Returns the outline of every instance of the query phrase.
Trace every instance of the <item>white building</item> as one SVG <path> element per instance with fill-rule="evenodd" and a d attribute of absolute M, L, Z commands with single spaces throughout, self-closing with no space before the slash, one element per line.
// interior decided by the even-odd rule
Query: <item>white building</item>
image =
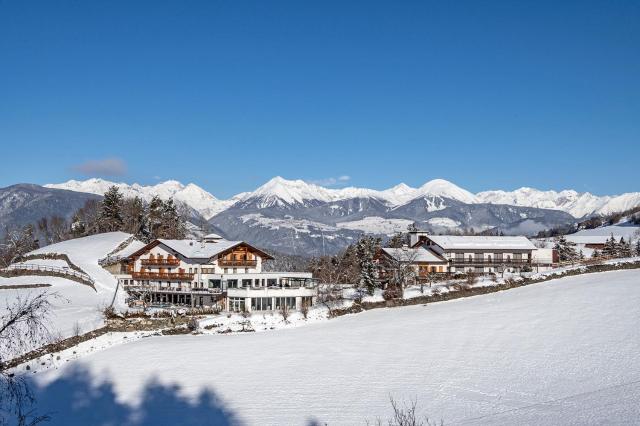
<path fill-rule="evenodd" d="M 125 289 L 133 294 L 142 295 L 155 304 L 182 304 L 190 306 L 217 306 L 224 310 L 241 311 L 262 311 L 279 310 L 284 306 L 290 309 L 299 309 L 304 305 L 309 306 L 315 303 L 316 286 L 311 273 L 281 272 L 262 272 L 264 262 L 273 258 L 268 254 L 242 241 L 228 241 L 215 234 L 209 234 L 202 240 L 175 240 L 157 239 L 128 256 L 126 275 L 119 274 L 119 278 Z"/>
<path fill-rule="evenodd" d="M 530 240 L 522 236 L 437 236 L 418 231 L 410 233 L 410 242 L 413 247 L 423 246 L 433 251 L 448 261 L 448 272 L 454 273 L 463 272 L 485 273 L 516 272 L 534 269 L 533 252 L 537 249 Z"/>

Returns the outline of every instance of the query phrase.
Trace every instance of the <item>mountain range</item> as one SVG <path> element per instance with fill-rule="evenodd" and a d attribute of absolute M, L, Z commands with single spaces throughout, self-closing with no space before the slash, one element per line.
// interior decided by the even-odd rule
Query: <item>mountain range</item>
<path fill-rule="evenodd" d="M 229 199 L 219 199 L 195 184 L 191 183 L 184 185 L 179 182 L 172 180 L 149 186 L 134 184 L 116 183 L 94 178 L 82 181 L 72 180 L 64 183 L 43 185 L 46 187 L 102 195 L 112 185 L 118 186 L 125 196 L 139 196 L 148 202 L 154 194 L 164 198 L 172 197 L 194 209 L 206 219 L 210 219 L 239 202 L 245 204 L 249 201 L 259 199 L 258 208 L 296 206 L 312 203 L 324 203 L 352 199 L 375 199 L 391 207 L 399 207 L 422 197 L 439 197 L 458 201 L 467 204 L 501 204 L 563 211 L 570 214 L 576 219 L 595 214 L 607 214 L 628 209 L 640 205 L 640 192 L 629 193 L 611 196 L 597 196 L 587 192 L 580 193 L 574 190 L 546 191 L 525 187 L 512 191 L 494 190 L 480 192 L 475 194 L 443 179 L 434 179 L 417 188 L 402 183 L 385 190 L 380 190 L 352 187 L 337 189 L 327 188 L 300 180 L 288 180 L 281 177 L 275 177 L 252 192 L 240 193 Z"/>
<path fill-rule="evenodd" d="M 165 199 L 170 197 L 190 211 L 191 229 L 217 232 L 230 239 L 246 240 L 264 248 L 283 253 L 313 255 L 334 253 L 354 241 L 363 233 L 385 236 L 404 230 L 412 224 L 435 233 L 472 228 L 477 231 L 498 230 L 507 234 L 534 234 L 541 230 L 574 222 L 580 218 L 595 214 L 606 214 L 640 205 L 640 193 L 630 193 L 617 196 L 600 196 L 569 190 L 557 192 L 523 188 L 512 191 L 486 191 L 475 194 L 443 179 L 432 180 L 417 188 L 402 183 L 385 190 L 352 187 L 336 189 L 324 187 L 300 180 L 288 180 L 281 177 L 276 177 L 253 191 L 239 194 L 229 199 L 220 199 L 192 183 L 185 185 L 176 181 L 168 181 L 150 186 L 115 183 L 100 179 L 93 179 L 45 185 L 44 190 L 101 195 L 112 185 L 118 186 L 125 196 L 139 196 L 148 202 L 154 195 Z"/>

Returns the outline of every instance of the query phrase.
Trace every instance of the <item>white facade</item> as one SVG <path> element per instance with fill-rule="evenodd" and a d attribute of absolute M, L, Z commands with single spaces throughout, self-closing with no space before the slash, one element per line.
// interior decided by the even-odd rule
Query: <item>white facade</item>
<path fill-rule="evenodd" d="M 411 234 L 411 240 L 415 244 L 423 244 L 446 259 L 449 263 L 448 272 L 457 273 L 487 273 L 518 272 L 534 268 L 532 252 L 537 248 L 525 237 L 501 236 L 434 236 L 417 232 Z"/>
<path fill-rule="evenodd" d="M 277 272 L 262 272 L 264 261 L 271 258 L 269 255 L 241 241 L 227 241 L 218 237 L 202 241 L 188 240 L 156 240 L 130 256 L 129 269 L 127 275 L 119 275 L 120 283 L 132 294 L 143 294 L 156 304 L 182 304 L 192 306 L 217 306 L 223 309 L 240 311 L 263 310 L 279 310 L 284 306 L 290 309 L 299 309 L 304 305 L 309 306 L 315 303 L 316 289 L 311 273 Z"/>

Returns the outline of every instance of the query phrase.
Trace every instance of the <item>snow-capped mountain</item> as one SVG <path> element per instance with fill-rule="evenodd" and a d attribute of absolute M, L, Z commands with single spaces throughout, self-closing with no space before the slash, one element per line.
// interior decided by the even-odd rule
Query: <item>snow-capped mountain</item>
<path fill-rule="evenodd" d="M 272 179 L 254 191 L 247 194 L 240 200 L 245 203 L 252 202 L 254 206 L 264 208 L 278 205 L 283 206 L 307 205 L 319 202 L 333 202 L 343 200 L 359 198 L 375 198 L 391 206 L 399 206 L 417 198 L 433 196 L 446 198 L 468 203 L 476 203 L 476 197 L 471 193 L 443 179 L 434 179 L 417 188 L 413 188 L 403 183 L 382 191 L 364 188 L 350 187 L 339 189 L 332 189 L 326 188 L 300 180 L 288 180 L 278 176 Z"/>
<path fill-rule="evenodd" d="M 474 194 L 444 179 L 434 179 L 417 188 L 402 183 L 385 190 L 351 187 L 337 189 L 327 188 L 300 180 L 288 180 L 278 176 L 273 178 L 252 192 L 245 192 L 226 200 L 219 199 L 193 183 L 187 185 L 171 180 L 150 186 L 135 184 L 116 183 L 100 179 L 91 179 L 83 181 L 71 180 L 65 183 L 44 185 L 48 187 L 102 195 L 112 185 L 118 186 L 125 196 L 139 196 L 147 201 L 155 194 L 164 199 L 171 197 L 195 210 L 205 218 L 209 219 L 238 203 L 245 208 L 264 208 L 277 207 L 290 208 L 318 206 L 322 204 L 354 199 L 374 199 L 391 208 L 398 208 L 417 199 L 426 198 L 431 209 L 443 208 L 438 199 L 453 200 L 468 204 L 489 203 L 565 211 L 578 219 L 593 214 L 606 214 L 631 208 L 640 205 L 640 192 L 623 194 L 616 196 L 597 196 L 587 192 L 579 193 L 573 190 L 553 191 L 543 191 L 532 188 L 524 187 L 513 191 L 493 190 Z"/>
<path fill-rule="evenodd" d="M 617 196 L 597 196 L 588 192 L 580 193 L 573 190 L 555 191 L 542 191 L 532 188 L 524 187 L 510 192 L 499 190 L 481 192 L 475 195 L 479 202 L 533 207 L 566 211 L 578 219 L 593 214 L 607 214 L 626 210 L 640 205 L 640 193 L 628 193 Z"/>
<path fill-rule="evenodd" d="M 186 186 L 176 180 L 171 180 L 150 186 L 143 186 L 135 183 L 130 185 L 125 183 L 117 183 L 95 178 L 83 181 L 71 180 L 64 183 L 56 184 L 46 184 L 45 187 L 102 195 L 113 185 L 119 188 L 125 197 L 133 197 L 138 196 L 144 200 L 149 201 L 156 195 L 162 199 L 166 199 L 173 198 L 175 201 L 183 203 L 194 209 L 205 218 L 209 219 L 224 210 L 238 200 L 234 198 L 227 200 L 220 200 L 208 192 L 196 185 L 191 183 Z"/>

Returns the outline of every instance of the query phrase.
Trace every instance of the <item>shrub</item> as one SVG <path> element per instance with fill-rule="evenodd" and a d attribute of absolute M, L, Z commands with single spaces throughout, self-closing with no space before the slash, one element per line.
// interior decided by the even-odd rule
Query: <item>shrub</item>
<path fill-rule="evenodd" d="M 466 274 L 465 281 L 468 286 L 472 286 L 476 284 L 478 280 L 478 278 L 476 274 L 472 272 L 469 272 Z"/>
<path fill-rule="evenodd" d="M 384 290 L 383 295 L 383 299 L 388 301 L 389 300 L 400 299 L 402 296 L 402 289 L 398 286 L 389 286 Z"/>

